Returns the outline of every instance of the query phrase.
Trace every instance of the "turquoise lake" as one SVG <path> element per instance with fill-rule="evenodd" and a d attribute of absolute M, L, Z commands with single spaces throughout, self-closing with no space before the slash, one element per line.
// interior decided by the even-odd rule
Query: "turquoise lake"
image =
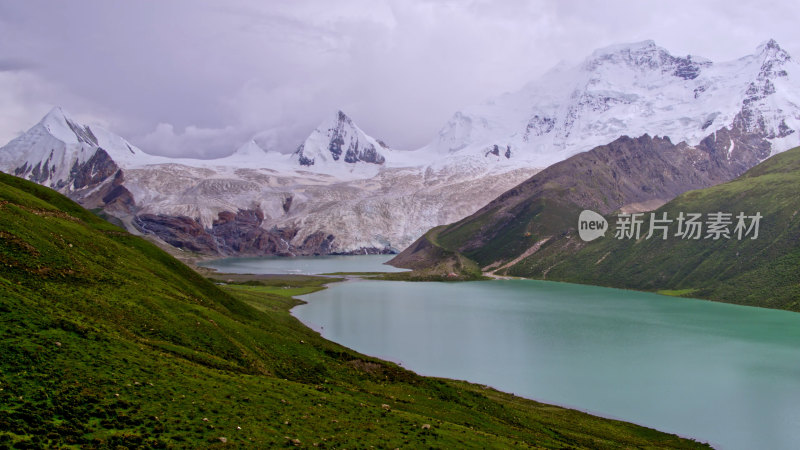
<path fill-rule="evenodd" d="M 720 449 L 800 449 L 800 314 L 606 288 L 527 280 L 487 281 L 463 283 L 426 283 L 358 281 L 334 284 L 327 290 L 301 297 L 309 303 L 294 308 L 291 313 L 329 339 L 363 353 L 397 362 L 419 374 L 460 379 L 487 385 L 525 397 L 640 424 L 706 442 Z M 325 271 L 342 270 L 337 265 Z"/>

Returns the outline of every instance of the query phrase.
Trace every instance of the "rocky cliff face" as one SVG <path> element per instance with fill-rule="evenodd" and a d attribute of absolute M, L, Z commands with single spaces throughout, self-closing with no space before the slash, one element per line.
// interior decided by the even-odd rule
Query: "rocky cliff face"
<path fill-rule="evenodd" d="M 289 243 L 296 231 L 290 230 L 265 230 L 260 227 L 263 221 L 263 213 L 258 210 L 241 210 L 236 213 L 222 212 L 209 230 L 192 218 L 149 214 L 142 214 L 135 217 L 134 224 L 142 233 L 155 235 L 171 245 L 181 249 L 204 254 L 235 255 L 259 255 L 272 254 L 282 256 L 296 255 Z"/>
<path fill-rule="evenodd" d="M 77 160 L 71 169 L 68 181 L 72 181 L 72 189 L 76 190 L 88 187 L 94 187 L 105 181 L 120 169 L 106 151 L 99 147 L 88 160 L 81 165 Z"/>
<path fill-rule="evenodd" d="M 197 253 L 227 256 L 258 256 L 267 255 L 290 256 L 307 256 L 337 253 L 333 243 L 336 236 L 319 232 L 312 233 L 297 243 L 292 243 L 298 233 L 298 229 L 288 228 L 272 228 L 268 230 L 262 227 L 265 217 L 261 210 L 240 210 L 235 213 L 227 211 L 221 212 L 210 228 L 206 228 L 192 218 L 150 214 L 137 215 L 133 223 L 140 232 L 157 236 L 174 247 Z M 388 253 L 390 249 L 364 248 L 348 253 L 369 254 Z"/>

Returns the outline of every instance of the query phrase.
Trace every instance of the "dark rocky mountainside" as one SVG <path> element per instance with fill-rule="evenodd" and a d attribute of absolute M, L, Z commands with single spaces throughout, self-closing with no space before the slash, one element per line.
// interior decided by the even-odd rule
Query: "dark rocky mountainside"
<path fill-rule="evenodd" d="M 546 249 L 575 227 L 580 210 L 589 209 L 605 214 L 620 210 L 651 210 L 688 190 L 712 186 L 735 178 L 770 155 L 770 144 L 757 134 L 747 134 L 737 127 L 732 130 L 724 128 L 706 137 L 699 145 L 674 144 L 667 138 L 644 136 L 638 138 L 622 137 L 611 143 L 572 157 L 548 168 L 500 196 L 472 215 L 456 223 L 434 229 L 390 262 L 395 266 L 416 269 L 428 269 L 457 254 L 475 262 L 485 271 L 505 268 L 532 254 Z M 449 264 L 458 269 L 464 264 Z"/>
<path fill-rule="evenodd" d="M 333 235 L 317 232 L 306 237 L 299 245 L 290 243 L 299 231 L 293 228 L 277 228 L 267 229 L 261 228 L 265 217 L 260 209 L 253 210 L 240 210 L 235 213 L 227 211 L 220 213 L 210 229 L 205 228 L 194 219 L 183 216 L 178 217 L 152 214 L 141 214 L 135 217 L 133 224 L 140 232 L 156 235 L 162 240 L 177 248 L 202 254 L 252 256 L 272 255 L 285 256 L 301 256 L 324 255 L 335 253 L 331 246 L 335 238 Z M 390 249 L 378 248 L 359 249 L 358 254 L 376 254 L 389 253 Z"/>

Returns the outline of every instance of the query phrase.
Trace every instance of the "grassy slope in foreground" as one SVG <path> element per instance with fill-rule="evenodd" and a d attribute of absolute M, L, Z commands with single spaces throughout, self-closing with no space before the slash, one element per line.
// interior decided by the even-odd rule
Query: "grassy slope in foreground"
<path fill-rule="evenodd" d="M 268 447 L 280 445 L 361 446 L 507 447 L 534 443 L 543 447 L 693 447 L 699 444 L 657 431 L 522 399 L 473 384 L 418 376 L 395 365 L 369 358 L 323 339 L 287 313 L 298 301 L 283 295 L 277 279 L 269 286 L 230 286 L 222 290 L 149 243 L 99 219 L 53 191 L 13 177 L 0 174 L 0 408 L 0 447 L 34 448 L 63 446 L 116 447 L 202 447 L 213 445 Z M 314 290 L 323 281 L 306 279 L 298 284 Z"/>
<path fill-rule="evenodd" d="M 680 213 L 700 213 L 725 212 L 736 215 L 740 212 L 750 215 L 760 212 L 762 216 L 758 239 L 719 239 L 683 240 L 672 235 L 666 240 L 659 239 L 619 240 L 613 238 L 612 234 L 583 246 L 576 252 L 542 252 L 529 257 L 508 270 L 507 274 L 552 280 L 656 291 L 672 295 L 682 295 L 747 305 L 800 311 L 800 190 L 800 148 L 795 148 L 772 157 L 730 182 L 705 189 L 687 192 L 655 211 L 657 218 L 665 211 L 673 220 Z M 570 249 L 569 241 L 580 242 L 574 228 L 554 248 Z M 614 217 L 609 217 L 609 225 L 613 226 Z"/>

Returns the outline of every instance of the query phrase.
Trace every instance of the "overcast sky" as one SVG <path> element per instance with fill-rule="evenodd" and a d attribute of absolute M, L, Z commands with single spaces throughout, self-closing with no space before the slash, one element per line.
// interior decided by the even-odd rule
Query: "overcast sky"
<path fill-rule="evenodd" d="M 377 0 L 253 1 L 160 0 L 140 1 L 82 0 L 0 0 L 0 145 L 35 124 L 53 105 L 61 105 L 79 120 L 104 125 L 150 153 L 204 157 L 227 155 L 258 132 L 266 131 L 277 150 L 292 151 L 323 118 L 342 108 L 363 130 L 396 148 L 415 149 L 427 143 L 456 110 L 507 91 L 514 91 L 560 61 L 580 61 L 597 48 L 612 44 L 652 39 L 675 55 L 695 54 L 722 62 L 752 53 L 760 42 L 774 37 L 790 54 L 800 57 L 800 2 L 794 1 L 589 1 L 504 0 L 492 1 Z"/>

